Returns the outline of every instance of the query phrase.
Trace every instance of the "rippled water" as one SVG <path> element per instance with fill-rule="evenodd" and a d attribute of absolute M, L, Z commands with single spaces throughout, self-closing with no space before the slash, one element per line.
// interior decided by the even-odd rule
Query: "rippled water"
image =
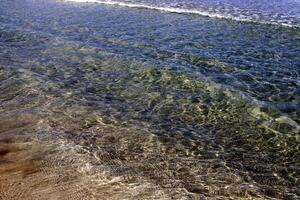
<path fill-rule="evenodd" d="M 268 24 L 206 17 L 201 15 L 170 13 L 155 9 L 128 8 L 123 6 L 65 2 L 48 0 L 1 0 L 0 6 L 0 197 L 6 199 L 23 199 L 29 196 L 35 199 L 104 199 L 263 199 L 296 199 L 300 197 L 299 183 L 300 63 L 300 29 L 295 26 L 287 27 L 280 24 Z M 255 9 L 252 4 L 240 4 L 236 1 L 212 1 L 206 6 L 239 5 L 241 9 Z M 292 2 L 284 6 L 293 16 L 291 23 L 297 23 L 297 9 L 288 9 Z"/>
<path fill-rule="evenodd" d="M 67 0 L 65 1 L 80 2 L 88 2 L 112 5 L 119 5 L 129 7 L 152 9 L 170 12 L 195 14 L 218 18 L 224 18 L 242 21 L 247 21 L 272 24 L 278 24 L 286 26 L 291 26 L 300 27 L 300 1 L 296 0 L 271 0 L 273 1 L 265 0 L 182 0 L 162 0 L 158 1 L 154 0 Z"/>

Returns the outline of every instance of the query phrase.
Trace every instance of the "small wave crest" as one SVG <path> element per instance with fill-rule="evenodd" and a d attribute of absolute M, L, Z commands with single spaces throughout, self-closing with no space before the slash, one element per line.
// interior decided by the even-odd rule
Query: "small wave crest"
<path fill-rule="evenodd" d="M 292 19 L 292 17 L 285 16 L 284 19 L 279 18 L 275 18 L 270 14 L 260 13 L 262 14 L 256 13 L 252 13 L 248 10 L 244 10 L 237 8 L 232 8 L 232 10 L 225 9 L 225 11 L 214 8 L 204 6 L 196 7 L 190 6 L 188 7 L 175 4 L 165 4 L 159 5 L 142 3 L 126 2 L 115 1 L 95 0 L 64 0 L 69 2 L 90 3 L 96 3 L 108 5 L 128 7 L 131 8 L 136 8 L 156 10 L 166 12 L 182 14 L 191 14 L 200 15 L 206 17 L 216 18 L 223 19 L 228 19 L 238 21 L 258 23 L 287 26 L 288 27 L 293 27 L 300 28 L 299 19 Z"/>

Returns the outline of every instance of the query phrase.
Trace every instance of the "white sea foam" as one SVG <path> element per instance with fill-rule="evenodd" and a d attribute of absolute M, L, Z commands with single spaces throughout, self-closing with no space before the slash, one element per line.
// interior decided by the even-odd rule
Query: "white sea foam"
<path fill-rule="evenodd" d="M 209 11 L 207 11 L 196 9 L 191 9 L 176 7 L 166 6 L 162 6 L 150 5 L 139 3 L 123 2 L 107 0 L 108 1 L 98 0 L 63 0 L 66 1 L 70 2 L 87 3 L 96 3 L 108 5 L 119 6 L 134 8 L 150 9 L 155 10 L 166 12 L 176 13 L 183 14 L 192 14 L 199 15 L 207 17 L 216 18 L 227 19 L 239 21 L 268 24 L 279 25 L 291 27 L 300 27 L 300 25 L 296 25 L 292 24 L 289 22 L 272 21 L 268 21 L 263 19 L 257 19 L 257 14 L 253 15 L 256 17 L 252 17 L 251 15 L 245 15 L 241 14 L 238 16 L 228 13 L 223 13 L 215 11 L 211 11 L 210 9 L 206 9 Z M 239 10 L 236 7 L 235 10 Z"/>

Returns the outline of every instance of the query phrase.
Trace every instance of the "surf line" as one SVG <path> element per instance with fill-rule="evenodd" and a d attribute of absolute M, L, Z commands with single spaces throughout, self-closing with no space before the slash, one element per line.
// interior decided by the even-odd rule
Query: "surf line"
<path fill-rule="evenodd" d="M 148 9 L 161 11 L 166 12 L 181 14 L 191 14 L 200 15 L 206 17 L 222 19 L 227 19 L 237 21 L 248 22 L 264 24 L 275 25 L 280 25 L 290 27 L 300 28 L 300 25 L 293 25 L 285 23 L 278 23 L 274 22 L 262 21 L 245 18 L 228 16 L 220 14 L 215 13 L 211 13 L 203 11 L 201 11 L 193 9 L 186 9 L 180 8 L 164 7 L 154 6 L 142 4 L 138 4 L 121 2 L 113 1 L 93 0 L 62 0 L 68 2 L 89 3 L 95 3 L 107 5 L 118 6 L 133 8 Z"/>

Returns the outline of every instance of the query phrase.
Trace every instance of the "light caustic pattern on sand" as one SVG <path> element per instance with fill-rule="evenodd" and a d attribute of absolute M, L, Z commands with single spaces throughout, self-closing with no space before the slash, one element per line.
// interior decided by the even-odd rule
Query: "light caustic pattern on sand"
<path fill-rule="evenodd" d="M 7 70 L 1 67 L 1 90 L 7 92 L 1 94 L 1 148 L 1 196 L 5 199 L 30 198 L 93 199 L 126 199 L 139 198 L 144 199 L 195 198 L 228 198 L 245 199 L 269 197 L 282 198 L 295 197 L 297 188 L 297 170 L 293 166 L 285 167 L 282 163 L 296 161 L 295 138 L 279 132 L 289 125 L 279 124 L 280 131 L 269 127 L 267 121 L 273 116 L 269 113 L 257 113 L 257 108 L 231 92 L 204 81 L 197 80 L 180 73 L 163 70 L 143 68 L 140 63 L 109 56 L 91 60 L 91 55 L 99 55 L 99 51 L 68 45 L 57 48 L 49 49 L 43 53 L 61 61 L 68 60 L 69 64 L 55 68 L 50 68 L 37 63 L 31 63 L 32 67 L 28 69 Z M 51 77 L 63 77 L 74 83 L 54 81 Z M 68 57 L 60 57 L 62 51 L 69 51 Z M 74 67 L 75 62 L 80 59 L 82 63 Z"/>

